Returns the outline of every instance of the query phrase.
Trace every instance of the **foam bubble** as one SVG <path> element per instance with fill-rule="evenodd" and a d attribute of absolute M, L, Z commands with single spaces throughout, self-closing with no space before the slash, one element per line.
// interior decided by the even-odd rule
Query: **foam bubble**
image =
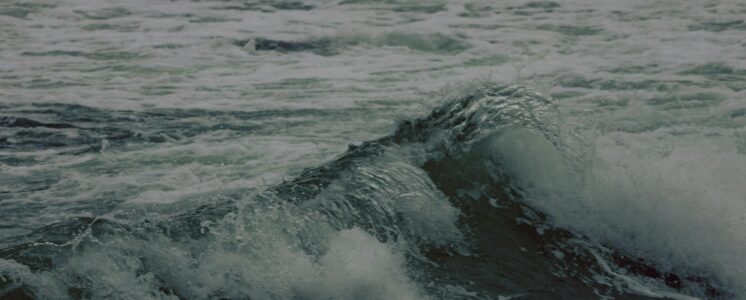
<path fill-rule="evenodd" d="M 192 244 L 178 243 L 159 237 L 146 241 L 119 236 L 107 241 L 107 246 L 94 246 L 80 252 L 68 261 L 56 276 L 71 285 L 84 285 L 86 293 L 95 298 L 106 297 L 135 297 L 141 299 L 158 299 L 182 297 L 201 299 L 215 297 L 241 298 L 245 297 L 254 298 L 357 299 L 421 299 L 425 298 L 417 285 L 408 277 L 402 252 L 392 245 L 382 243 L 362 230 L 353 228 L 345 230 L 329 232 L 328 239 L 321 241 L 326 250 L 318 257 L 302 251 L 280 237 L 276 231 L 264 236 L 252 235 L 250 240 L 241 235 L 226 236 L 207 244 L 196 242 Z"/>

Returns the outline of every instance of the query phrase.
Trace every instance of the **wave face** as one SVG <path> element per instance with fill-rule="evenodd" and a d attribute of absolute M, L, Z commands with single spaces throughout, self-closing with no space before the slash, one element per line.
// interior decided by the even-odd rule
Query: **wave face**
<path fill-rule="evenodd" d="M 582 299 L 608 297 L 623 299 L 673 298 L 733 298 L 743 294 L 743 236 L 729 229 L 735 224 L 715 222 L 716 213 L 695 197 L 723 200 L 722 206 L 732 205 L 707 191 L 672 200 L 668 176 L 641 185 L 636 179 L 651 180 L 650 166 L 636 165 L 618 169 L 605 160 L 603 151 L 590 161 L 586 140 L 569 134 L 555 102 L 523 87 L 484 83 L 467 87 L 451 94 L 425 118 L 402 122 L 391 136 L 353 146 L 336 159 L 273 187 L 213 194 L 207 203 L 184 213 L 150 213 L 136 210 L 115 213 L 96 218 L 80 217 L 50 225 L 4 241 L 0 251 L 0 291 L 6 298 L 29 297 L 44 299 L 132 298 L 143 299 L 472 299 Z M 706 233 L 731 231 L 733 247 L 718 248 L 721 240 Z M 677 164 L 682 158 L 674 157 L 659 164 Z M 686 212 L 693 207 L 701 207 L 699 215 Z M 11 120 L 13 124 L 44 124 Z M 737 164 L 728 170 L 741 170 Z"/>

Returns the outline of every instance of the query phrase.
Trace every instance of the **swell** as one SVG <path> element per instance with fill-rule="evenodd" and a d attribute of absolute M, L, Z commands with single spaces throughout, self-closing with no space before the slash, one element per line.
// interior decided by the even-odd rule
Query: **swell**
<path fill-rule="evenodd" d="M 609 296 L 621 299 L 684 297 L 681 293 L 712 298 L 730 298 L 712 279 L 661 271 L 643 258 L 628 256 L 614 248 L 589 242 L 583 235 L 552 226 L 544 214 L 522 201 L 524 193 L 489 151 L 493 135 L 518 128 L 536 133 L 551 145 L 560 147 L 559 119 L 551 100 L 524 88 L 487 83 L 456 93 L 424 118 L 403 122 L 391 136 L 353 146 L 338 158 L 319 167 L 308 169 L 296 178 L 268 189 L 227 193 L 187 213 L 149 217 L 124 212 L 99 218 L 80 218 L 39 228 L 30 234 L 3 241 L 0 256 L 9 267 L 1 271 L 0 290 L 5 297 L 45 297 L 45 292 L 56 291 L 75 299 L 114 296 L 175 296 L 188 299 L 219 297 L 233 298 L 292 297 L 312 298 L 361 296 L 377 298 L 372 292 L 385 291 L 380 295 L 446 298 L 498 298 L 508 295 L 533 299 L 583 299 Z M 335 265 L 326 261 L 342 231 L 344 237 L 357 227 L 396 253 L 403 252 L 406 279 L 415 282 L 416 291 L 402 294 L 401 287 L 384 280 L 375 288 L 326 275 Z M 212 270 L 231 255 L 259 266 L 300 261 L 300 274 L 316 275 L 334 285 L 282 273 L 263 273 L 241 263 Z M 133 260 L 112 270 L 89 265 L 102 255 L 115 259 L 126 257 Z M 112 290 L 113 278 L 135 277 L 129 290 Z M 320 294 L 299 281 L 309 280 L 330 290 L 327 294 Z M 214 279 L 206 270 L 232 273 L 231 279 Z M 270 278 L 276 276 L 294 287 L 284 291 Z M 177 252 L 185 261 L 160 253 L 167 248 Z M 186 280 L 197 284 L 201 289 L 184 286 Z M 385 275 L 397 273 L 398 269 L 386 269 Z M 103 270 L 107 280 L 94 276 Z M 344 252 L 328 259 L 344 259 Z M 287 248 L 291 254 L 272 253 Z M 358 261 L 364 257 L 346 253 Z M 341 290 L 340 281 L 348 286 Z M 138 289 L 151 289 L 140 294 Z"/>

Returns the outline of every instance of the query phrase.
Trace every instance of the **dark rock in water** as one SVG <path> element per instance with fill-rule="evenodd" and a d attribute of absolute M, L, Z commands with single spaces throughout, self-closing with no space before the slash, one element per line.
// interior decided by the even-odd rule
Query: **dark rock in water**
<path fill-rule="evenodd" d="M 305 51 L 315 50 L 329 47 L 331 45 L 331 41 L 327 39 L 314 40 L 308 41 L 286 41 L 263 39 L 256 39 L 256 50 L 261 51 L 284 51 L 288 52 Z"/>
<path fill-rule="evenodd" d="M 560 8 L 560 4 L 556 2 L 550 1 L 532 1 L 525 4 L 525 7 L 530 8 L 552 9 Z"/>
<path fill-rule="evenodd" d="M 461 52 L 469 48 L 469 44 L 459 38 L 453 37 L 439 33 L 425 35 L 397 32 L 390 32 L 388 33 L 371 36 L 355 36 L 325 37 L 315 38 L 299 41 L 287 41 L 262 38 L 243 40 L 235 40 L 233 44 L 251 52 L 256 51 L 273 51 L 285 53 L 300 52 L 311 52 L 322 56 L 336 55 L 340 49 L 347 47 L 363 44 L 368 44 L 373 46 L 382 47 L 386 46 L 393 47 L 405 47 L 413 50 L 441 54 L 452 54 Z"/>
<path fill-rule="evenodd" d="M 231 4 L 227 6 L 220 6 L 216 9 L 225 9 L 245 11 L 249 10 L 253 11 L 274 12 L 274 10 L 297 10 L 308 11 L 314 9 L 315 5 L 306 4 L 302 1 L 284 0 L 279 1 L 275 0 L 258 0 L 260 1 L 234 2 L 226 2 Z"/>
<path fill-rule="evenodd" d="M 281 1 L 277 2 L 272 2 L 270 5 L 274 8 L 280 10 L 302 10 L 306 11 L 311 10 L 315 7 L 312 5 L 306 4 L 300 1 Z"/>
<path fill-rule="evenodd" d="M 266 51 L 289 52 L 310 52 L 321 55 L 333 55 L 338 53 L 334 49 L 333 41 L 328 38 L 324 38 L 301 41 L 286 41 L 261 38 L 250 40 L 238 40 L 234 42 L 234 44 L 241 47 L 245 47 L 249 43 L 253 41 L 255 51 Z"/>

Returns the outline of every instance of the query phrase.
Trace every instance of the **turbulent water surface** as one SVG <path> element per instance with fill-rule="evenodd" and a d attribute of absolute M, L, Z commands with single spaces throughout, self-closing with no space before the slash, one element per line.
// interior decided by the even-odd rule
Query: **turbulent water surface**
<path fill-rule="evenodd" d="M 746 297 L 746 1 L 583 1 L 234 0 L 196 1 L 132 0 L 0 0 L 0 299 L 730 299 Z"/>

